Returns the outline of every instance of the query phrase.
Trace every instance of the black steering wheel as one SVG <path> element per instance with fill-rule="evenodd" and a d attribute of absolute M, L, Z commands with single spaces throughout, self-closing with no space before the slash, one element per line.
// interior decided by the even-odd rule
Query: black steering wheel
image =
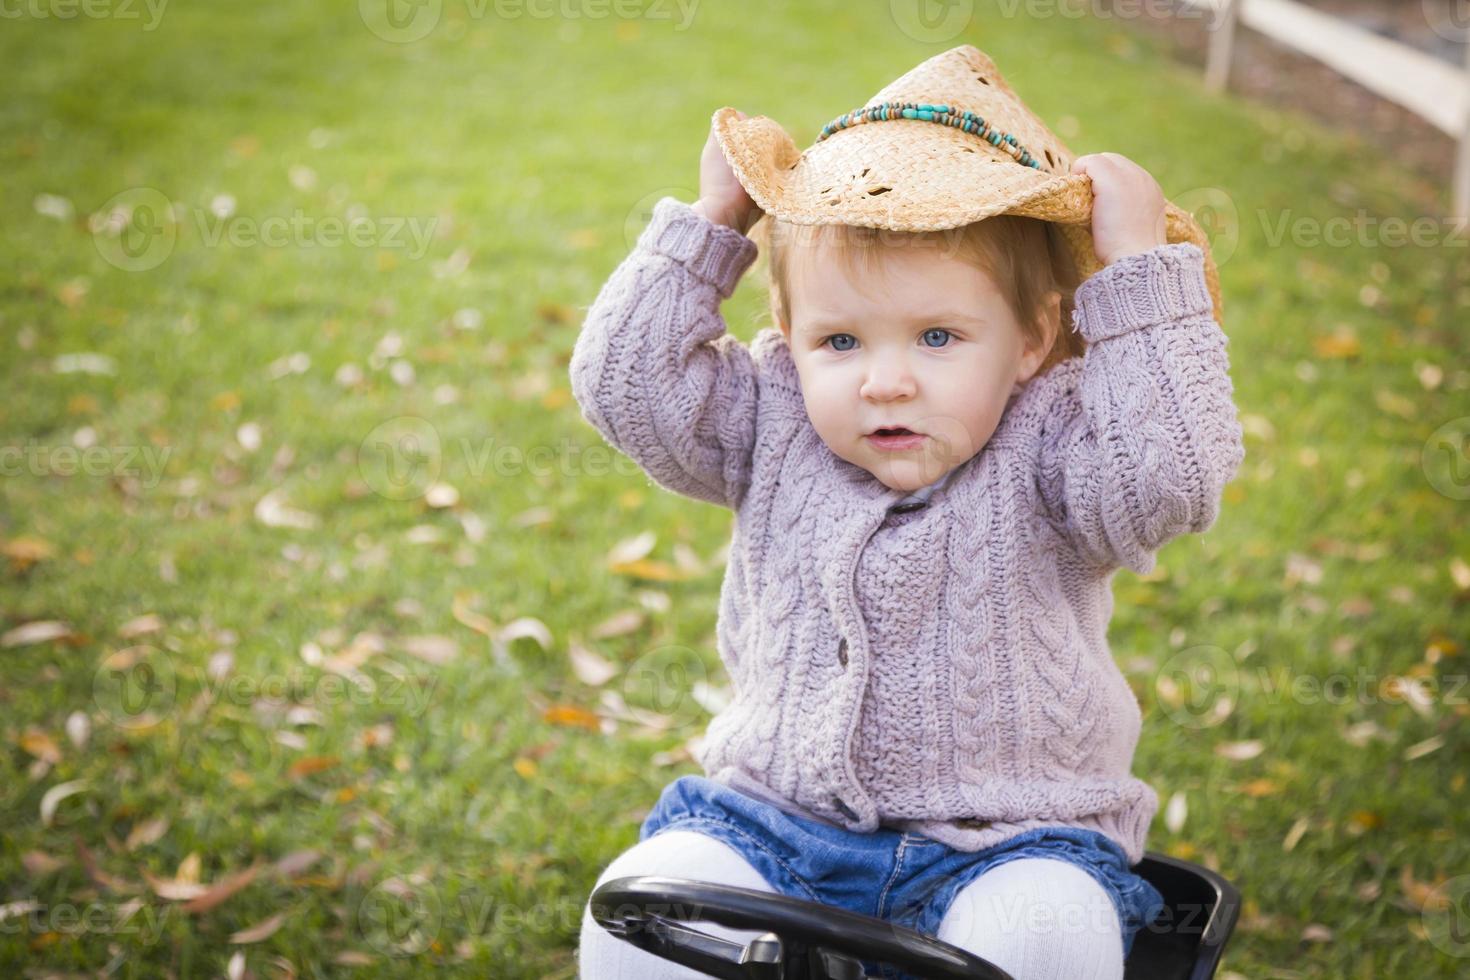
<path fill-rule="evenodd" d="M 981 958 L 912 929 L 831 906 L 757 890 L 661 876 L 633 876 L 609 880 L 596 888 L 588 900 L 594 920 L 614 935 L 650 953 L 724 980 L 855 980 L 880 974 L 866 972 L 868 967 L 883 963 L 928 980 L 1015 980 L 1009 973 Z M 737 929 L 765 932 L 745 945 L 699 931 L 683 923 L 698 919 Z"/>

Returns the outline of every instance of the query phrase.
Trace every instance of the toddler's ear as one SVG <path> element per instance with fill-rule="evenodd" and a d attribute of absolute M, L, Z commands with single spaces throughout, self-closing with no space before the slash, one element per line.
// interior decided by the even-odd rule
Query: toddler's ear
<path fill-rule="evenodd" d="M 1038 318 L 1038 325 L 1043 339 L 1041 343 L 1028 342 L 1020 362 L 1017 378 L 1018 383 L 1028 381 L 1038 371 L 1057 340 L 1060 328 L 1061 312 L 1060 302 L 1061 294 L 1055 289 L 1047 294 Z"/>

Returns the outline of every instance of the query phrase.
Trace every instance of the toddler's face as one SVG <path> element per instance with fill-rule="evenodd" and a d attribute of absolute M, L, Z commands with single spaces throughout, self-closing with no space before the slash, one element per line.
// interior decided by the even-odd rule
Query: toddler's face
<path fill-rule="evenodd" d="M 841 458 L 867 470 L 889 488 L 908 492 L 931 483 L 980 452 L 993 433 L 1011 396 L 1034 375 L 1047 353 L 1041 344 L 1029 344 L 1011 308 L 988 275 L 935 242 L 905 243 L 877 251 L 879 271 L 870 277 L 848 272 L 821 242 L 800 249 L 792 258 L 789 283 L 791 324 L 781 324 L 792 351 L 809 417 L 824 443 Z M 883 437 L 879 428 L 904 427 L 911 435 Z M 1048 316 L 1056 324 L 1059 297 L 1052 293 Z"/>

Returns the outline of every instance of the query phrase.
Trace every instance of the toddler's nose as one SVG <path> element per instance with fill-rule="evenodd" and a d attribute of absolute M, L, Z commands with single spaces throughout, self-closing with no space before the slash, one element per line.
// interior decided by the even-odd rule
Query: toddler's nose
<path fill-rule="evenodd" d="M 889 366 L 876 369 L 870 373 L 862 388 L 863 397 L 876 401 L 886 401 L 913 396 L 916 387 L 912 375 L 905 370 Z"/>

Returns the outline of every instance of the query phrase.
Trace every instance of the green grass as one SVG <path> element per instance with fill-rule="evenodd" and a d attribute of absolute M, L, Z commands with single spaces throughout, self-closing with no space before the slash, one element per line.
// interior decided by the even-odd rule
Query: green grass
<path fill-rule="evenodd" d="M 597 708 L 599 692 L 572 672 L 567 650 L 581 642 L 622 668 L 670 646 L 691 648 L 695 666 L 722 680 L 713 635 L 728 512 L 665 494 L 625 465 L 575 457 L 604 447 L 570 399 L 565 369 L 583 311 L 628 247 L 627 221 L 652 194 L 692 197 L 710 112 L 726 103 L 779 119 L 802 142 L 898 73 L 955 42 L 979 45 L 1076 152 L 1120 151 L 1147 166 L 1171 198 L 1196 204 L 1218 187 L 1238 215 L 1238 242 L 1221 267 L 1237 400 L 1248 421 L 1247 461 L 1212 532 L 1170 544 L 1148 580 L 1120 573 L 1111 639 L 1146 712 L 1135 771 L 1188 808 L 1177 834 L 1156 819 L 1149 846 L 1219 867 L 1248 899 L 1225 966 L 1243 977 L 1457 976 L 1470 960 L 1427 939 L 1421 885 L 1470 874 L 1465 812 L 1467 590 L 1453 570 L 1470 556 L 1469 503 L 1436 491 L 1420 462 L 1430 433 L 1467 412 L 1464 330 L 1470 275 L 1463 239 L 1426 247 L 1272 243 L 1276 220 L 1435 215 L 1447 206 L 1442 190 L 1401 170 L 1389 155 L 1305 120 L 1202 92 L 1199 76 L 1117 21 L 1010 17 L 985 4 L 962 36 L 926 46 L 896 31 L 885 4 L 702 4 L 685 31 L 674 18 L 496 18 L 495 7 L 448 0 L 436 29 L 417 43 L 388 44 L 365 28 L 354 3 L 171 4 L 153 31 L 145 20 L 11 18 L 0 37 L 9 91 L 0 104 L 0 372 L 0 444 L 30 454 L 0 480 L 0 631 L 43 619 L 70 623 L 68 638 L 0 650 L 0 902 L 44 905 L 0 921 L 0 973 L 216 976 L 238 949 L 256 976 L 338 974 L 569 977 L 586 892 L 670 779 L 695 767 L 653 761 L 704 729 L 705 712 L 666 733 L 619 723 L 614 734 L 543 718 L 546 703 Z M 390 239 L 331 246 L 314 230 L 283 247 L 208 242 L 207 208 L 231 194 L 238 228 L 273 217 L 411 219 L 435 231 L 423 254 Z M 105 261 L 86 220 L 117 194 L 144 186 L 164 194 L 180 214 L 175 245 L 158 267 L 130 273 Z M 440 440 L 440 479 L 460 492 L 453 509 L 387 494 L 370 433 L 405 415 L 426 419 Z M 1214 726 L 1175 723 L 1163 678 L 1195 647 L 1220 647 L 1241 671 L 1234 712 Z M 651 559 L 671 563 L 687 548 L 709 565 L 704 574 L 669 582 L 610 572 L 608 549 L 646 529 L 658 535 Z M 255 880 L 211 910 L 190 914 L 146 882 L 173 878 L 192 854 L 205 884 L 261 863 Z M 104 662 L 140 645 L 155 666 L 152 726 L 135 725 Z M 358 632 L 384 641 L 360 669 L 377 693 L 349 697 L 304 645 L 338 654 Z M 1363 700 L 1332 704 L 1269 686 L 1284 678 L 1371 677 Z M 517 638 L 498 657 L 464 609 L 503 624 L 534 616 L 551 629 L 551 648 Z M 753 274 L 724 309 L 733 331 L 748 340 L 762 323 L 765 296 Z M 1436 694 L 1422 712 L 1373 691 L 1390 675 L 1422 677 Z M 316 527 L 272 527 L 254 517 L 256 502 L 275 488 Z M 458 655 L 438 665 L 406 652 L 409 636 L 448 636 Z M 102 447 L 107 472 L 63 474 L 76 439 Z M 115 374 L 56 373 L 57 356 L 106 354 Z M 594 625 L 635 606 L 646 616 L 633 632 L 593 640 Z M 71 780 L 84 784 L 42 825 L 42 795 Z M 230 935 L 280 915 L 281 928 L 263 942 L 231 944 Z M 77 215 L 62 221 L 37 213 L 37 194 L 68 198 Z M 389 933 L 380 916 L 390 911 L 422 916 L 423 930 Z M 270 710 L 270 695 L 317 711 L 317 725 Z M 1253 738 L 1265 752 L 1233 762 L 1212 749 Z M 292 876 L 272 862 L 307 849 L 323 857 Z M 112 477 L 146 447 L 163 470 Z M 62 734 L 76 711 L 92 723 L 84 748 Z M 1374 721 L 1382 736 L 1354 747 L 1341 732 Z M 136 899 L 132 920 L 111 934 L 68 917 L 111 923 Z M 152 612 L 162 628 L 130 638 L 123 624 Z M 271 365 L 299 353 L 306 370 L 272 378 Z M 219 651 L 233 651 L 226 684 L 209 678 Z M 390 331 L 402 339 L 400 357 L 372 358 Z M 157 817 L 168 825 L 151 843 L 128 837 Z M 1405 749 L 1438 735 L 1441 748 L 1406 761 Z M 453 325 L 461 309 L 482 311 L 478 330 Z M 411 384 L 390 377 L 391 360 L 412 364 Z M 493 452 L 547 453 L 536 467 Z M 259 449 L 241 447 L 244 424 L 259 426 Z M 333 379 L 349 363 L 363 374 L 350 388 Z M 1341 327 L 1354 342 L 1322 346 Z"/>

